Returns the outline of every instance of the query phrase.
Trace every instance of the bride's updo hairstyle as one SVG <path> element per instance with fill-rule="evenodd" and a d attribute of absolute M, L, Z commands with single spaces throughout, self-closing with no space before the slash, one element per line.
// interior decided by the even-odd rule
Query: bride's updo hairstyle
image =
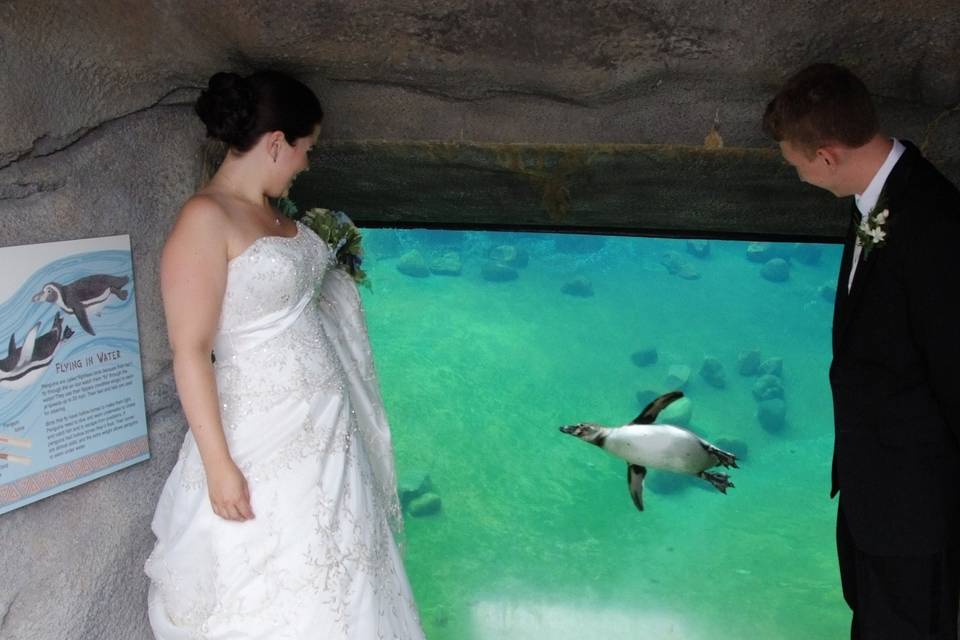
<path fill-rule="evenodd" d="M 213 75 L 195 103 L 195 111 L 206 126 L 208 136 L 219 140 L 240 152 L 245 152 L 252 148 L 264 133 L 281 130 L 291 146 L 297 139 L 310 135 L 323 118 L 321 105 L 312 90 L 298 80 L 276 71 L 259 71 L 245 78 L 233 73 L 219 72 Z"/>

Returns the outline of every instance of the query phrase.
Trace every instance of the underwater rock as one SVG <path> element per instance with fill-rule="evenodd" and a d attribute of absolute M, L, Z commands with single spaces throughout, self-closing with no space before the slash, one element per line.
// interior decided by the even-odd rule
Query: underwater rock
<path fill-rule="evenodd" d="M 805 243 L 797 243 L 794 247 L 792 253 L 792 257 L 803 264 L 813 266 L 820 263 L 822 251 L 820 245 Z"/>
<path fill-rule="evenodd" d="M 668 251 L 661 256 L 660 262 L 664 266 L 671 275 L 675 275 L 684 279 L 692 280 L 700 278 L 700 274 L 695 267 L 681 256 L 678 252 L 672 251 Z"/>
<path fill-rule="evenodd" d="M 442 501 L 439 495 L 431 492 L 427 492 L 412 500 L 409 504 L 409 512 L 412 516 L 419 517 L 434 515 L 438 514 L 442 509 Z"/>
<path fill-rule="evenodd" d="M 722 363 L 716 357 L 706 356 L 699 371 L 699 375 L 709 384 L 714 387 L 722 389 L 726 387 L 725 374 Z"/>
<path fill-rule="evenodd" d="M 747 261 L 758 263 L 766 263 L 771 257 L 770 243 L 759 242 L 749 243 L 746 252 Z"/>
<path fill-rule="evenodd" d="M 737 368 L 740 375 L 747 376 L 753 376 L 758 374 L 762 359 L 761 354 L 759 350 L 742 351 L 738 356 L 738 361 Z"/>
<path fill-rule="evenodd" d="M 676 364 L 669 367 L 665 384 L 668 389 L 681 389 L 688 383 L 691 371 L 691 369 L 688 365 L 680 364 Z"/>
<path fill-rule="evenodd" d="M 720 437 L 713 441 L 714 445 L 722 450 L 732 453 L 737 456 L 738 460 L 746 460 L 749 448 L 747 443 L 739 438 L 729 437 Z"/>
<path fill-rule="evenodd" d="M 603 236 L 593 235 L 574 235 L 567 234 L 554 237 L 554 245 L 557 251 L 561 253 L 572 254 L 588 254 L 595 253 L 603 248 L 606 240 Z"/>
<path fill-rule="evenodd" d="M 583 276 L 579 276 L 564 284 L 561 289 L 562 293 L 577 297 L 592 297 L 594 294 L 592 283 L 589 279 Z"/>
<path fill-rule="evenodd" d="M 779 377 L 772 375 L 762 375 L 755 383 L 753 387 L 752 392 L 756 400 L 760 401 L 784 397 L 784 391 L 782 382 Z"/>
<path fill-rule="evenodd" d="M 488 255 L 489 259 L 504 265 L 516 268 L 522 268 L 527 266 L 529 261 L 529 255 L 525 249 L 511 245 L 500 245 L 491 249 Z"/>
<path fill-rule="evenodd" d="M 403 246 L 395 230 L 391 229 L 371 229 L 363 231 L 363 243 L 365 256 L 371 256 L 378 259 L 394 258 L 401 255 L 403 251 Z"/>
<path fill-rule="evenodd" d="M 398 495 L 402 508 L 406 508 L 411 501 L 428 492 L 432 491 L 433 487 L 432 479 L 428 473 L 418 470 L 410 470 L 402 473 L 398 479 L 397 485 L 398 489 Z"/>
<path fill-rule="evenodd" d="M 770 358 L 762 362 L 759 367 L 758 372 L 761 375 L 773 375 L 782 378 L 783 376 L 783 359 L 775 356 L 774 358 Z"/>
<path fill-rule="evenodd" d="M 658 361 L 658 353 L 656 347 L 648 347 L 637 351 L 632 354 L 631 357 L 632 362 L 638 367 L 645 367 L 654 364 Z"/>
<path fill-rule="evenodd" d="M 760 401 L 757 407 L 757 418 L 763 429 L 771 433 L 777 433 L 783 430 L 785 426 L 786 404 L 782 398 L 773 398 Z"/>
<path fill-rule="evenodd" d="M 823 284 L 818 289 L 818 293 L 821 298 L 822 299 L 830 303 L 834 303 L 836 299 L 836 287 L 832 284 Z"/>
<path fill-rule="evenodd" d="M 519 274 L 515 269 L 492 261 L 485 261 L 481 269 L 481 274 L 484 279 L 491 282 L 506 282 L 518 279 Z"/>
<path fill-rule="evenodd" d="M 656 420 L 657 423 L 670 424 L 678 426 L 689 426 L 692 419 L 693 411 L 693 404 L 689 397 L 683 397 L 674 401 L 661 411 Z"/>
<path fill-rule="evenodd" d="M 402 256 L 396 266 L 397 270 L 406 275 L 413 277 L 427 277 L 430 273 L 427 263 L 421 254 L 418 250 L 412 250 Z"/>
<path fill-rule="evenodd" d="M 660 263 L 666 268 L 669 273 L 674 275 L 678 273 L 684 261 L 680 254 L 674 251 L 667 251 L 660 257 Z"/>
<path fill-rule="evenodd" d="M 652 470 L 648 475 L 644 482 L 644 487 L 660 495 L 667 495 L 674 494 L 695 486 L 702 481 L 689 475 L 659 470 Z"/>
<path fill-rule="evenodd" d="M 636 392 L 636 398 L 641 409 L 646 407 L 651 402 L 661 395 L 659 392 L 648 389 L 644 389 Z"/>
<path fill-rule="evenodd" d="M 761 270 L 761 276 L 769 281 L 776 282 L 783 282 L 789 280 L 790 270 L 790 266 L 788 262 L 781 258 L 774 258 L 765 263 Z"/>
<path fill-rule="evenodd" d="M 462 263 L 460 254 L 455 251 L 450 251 L 433 259 L 430 265 L 430 271 L 434 274 L 438 275 L 459 276 L 462 271 Z"/>
<path fill-rule="evenodd" d="M 675 275 L 683 279 L 690 280 L 700 279 L 701 275 L 697 269 L 690 263 L 684 263 Z"/>
<path fill-rule="evenodd" d="M 708 240 L 698 239 L 694 239 L 692 240 L 687 240 L 686 247 L 687 252 L 699 258 L 705 258 L 709 256 L 710 252 L 710 244 Z"/>

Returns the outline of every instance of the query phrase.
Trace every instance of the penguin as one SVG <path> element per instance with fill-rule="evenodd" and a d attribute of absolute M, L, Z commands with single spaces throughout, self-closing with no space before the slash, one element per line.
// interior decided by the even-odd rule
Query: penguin
<path fill-rule="evenodd" d="M 13 370 L 19 362 L 22 349 L 16 343 L 14 334 L 11 334 L 10 340 L 8 346 L 8 355 L 4 358 L 0 360 L 0 372 L 8 372 Z"/>
<path fill-rule="evenodd" d="M 59 344 L 73 335 L 73 330 L 68 326 L 63 328 L 63 319 L 59 311 L 55 315 L 50 331 L 40 336 L 35 340 L 30 360 L 34 362 L 45 360 L 52 356 Z"/>
<path fill-rule="evenodd" d="M 693 475 L 706 481 L 722 493 L 734 486 L 727 474 L 706 470 L 719 465 L 738 468 L 735 455 L 718 448 L 684 428 L 663 424 L 652 424 L 657 416 L 667 405 L 684 396 L 681 391 L 673 391 L 660 396 L 647 405 L 639 416 L 626 425 L 614 429 L 591 423 L 582 423 L 560 427 L 560 431 L 600 447 L 612 455 L 627 461 L 627 480 L 630 494 L 634 504 L 639 511 L 643 511 L 643 483 L 648 467 Z"/>
<path fill-rule="evenodd" d="M 58 311 L 50 330 L 38 336 L 41 322 L 35 323 L 28 332 L 22 345 L 18 347 L 14 335 L 11 335 L 7 356 L 0 361 L 0 385 L 7 387 L 20 388 L 28 385 L 38 378 L 42 372 L 52 361 L 54 355 L 61 343 L 73 336 L 73 330 L 69 327 L 63 327 L 63 319 Z"/>
<path fill-rule="evenodd" d="M 54 282 L 46 283 L 40 291 L 32 297 L 33 302 L 45 301 L 56 305 L 65 312 L 76 316 L 82 328 L 91 335 L 96 335 L 89 319 L 89 313 L 98 313 L 111 294 L 124 301 L 129 293 L 122 288 L 130 281 L 128 276 L 112 276 L 103 273 L 84 277 L 65 285 Z"/>

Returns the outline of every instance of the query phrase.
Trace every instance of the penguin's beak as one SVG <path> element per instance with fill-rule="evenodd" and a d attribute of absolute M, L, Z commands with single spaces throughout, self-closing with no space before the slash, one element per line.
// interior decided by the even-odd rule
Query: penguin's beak
<path fill-rule="evenodd" d="M 40 291 L 32 297 L 32 302 L 39 302 L 45 298 L 45 294 L 44 291 Z"/>
<path fill-rule="evenodd" d="M 580 425 L 567 425 L 565 426 L 559 427 L 559 431 L 563 433 L 576 436 L 578 433 Z"/>

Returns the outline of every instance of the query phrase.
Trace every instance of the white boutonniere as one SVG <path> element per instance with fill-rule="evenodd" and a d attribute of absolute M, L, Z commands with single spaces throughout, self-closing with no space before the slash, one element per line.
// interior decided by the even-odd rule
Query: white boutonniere
<path fill-rule="evenodd" d="M 864 259 L 866 259 L 874 248 L 882 247 L 886 243 L 887 234 L 885 227 L 886 222 L 890 212 L 888 208 L 880 210 L 878 206 L 866 216 L 866 217 L 859 225 L 856 230 L 858 241 L 862 245 Z"/>

